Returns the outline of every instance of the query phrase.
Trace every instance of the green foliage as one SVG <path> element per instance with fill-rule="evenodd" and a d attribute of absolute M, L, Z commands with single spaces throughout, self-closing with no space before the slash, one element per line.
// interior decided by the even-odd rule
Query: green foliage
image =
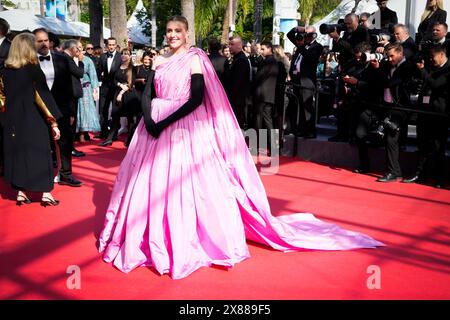
<path fill-rule="evenodd" d="M 327 15 L 337 7 L 342 0 L 299 0 L 299 7 L 298 11 L 301 16 L 301 23 L 304 23 L 309 20 L 309 24 L 312 24 L 318 21 Z"/>

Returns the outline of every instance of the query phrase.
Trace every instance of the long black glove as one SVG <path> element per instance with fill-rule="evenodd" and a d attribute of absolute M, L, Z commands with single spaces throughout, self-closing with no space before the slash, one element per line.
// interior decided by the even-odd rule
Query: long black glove
<path fill-rule="evenodd" d="M 153 137 L 157 138 L 161 132 L 171 124 L 176 121 L 184 117 L 193 111 L 202 103 L 204 95 L 204 88 L 205 84 L 204 82 L 204 78 L 202 74 L 191 74 L 191 96 L 189 100 L 173 113 L 163 120 L 159 121 L 156 125 L 156 134 L 158 135 Z"/>
<path fill-rule="evenodd" d="M 151 70 L 148 77 L 142 97 L 141 106 L 143 117 L 146 129 L 149 134 L 156 138 L 159 136 L 156 125 L 155 121 L 151 117 L 151 100 L 155 95 L 155 91 L 153 83 L 154 71 L 155 70 Z"/>

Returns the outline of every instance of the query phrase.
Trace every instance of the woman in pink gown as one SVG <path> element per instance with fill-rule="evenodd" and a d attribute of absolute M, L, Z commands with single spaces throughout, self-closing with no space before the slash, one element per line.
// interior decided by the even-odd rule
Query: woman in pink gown
<path fill-rule="evenodd" d="M 112 262 L 120 271 L 129 272 L 139 266 L 152 266 L 161 274 L 169 273 L 173 279 L 184 278 L 202 266 L 220 265 L 229 267 L 249 257 L 246 238 L 282 251 L 292 251 L 304 249 L 343 250 L 362 248 L 373 248 L 383 244 L 363 234 L 345 230 L 335 225 L 320 221 L 311 214 L 295 214 L 278 217 L 272 216 L 265 191 L 242 134 L 223 89 L 206 54 L 200 49 L 186 47 L 187 23 L 185 17 L 175 16 L 168 21 L 166 34 L 172 51 L 155 63 L 153 86 L 147 85 L 147 97 L 154 90 L 153 99 L 144 108 L 144 118 L 139 124 L 118 173 L 105 219 L 105 224 L 99 240 L 99 249 L 105 261 Z"/>

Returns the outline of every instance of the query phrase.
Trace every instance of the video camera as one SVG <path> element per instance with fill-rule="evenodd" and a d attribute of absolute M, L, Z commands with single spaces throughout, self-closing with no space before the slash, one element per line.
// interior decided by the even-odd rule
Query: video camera
<path fill-rule="evenodd" d="M 341 22 L 342 23 L 334 24 L 325 24 L 325 23 L 320 25 L 319 28 L 320 33 L 326 35 L 324 34 L 329 34 L 335 31 L 338 33 L 339 33 L 346 30 L 347 29 L 345 24 Z"/>

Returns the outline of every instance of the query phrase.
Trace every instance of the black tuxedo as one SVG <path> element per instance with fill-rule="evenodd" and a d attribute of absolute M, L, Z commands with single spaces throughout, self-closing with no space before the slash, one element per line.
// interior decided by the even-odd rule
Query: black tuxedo
<path fill-rule="evenodd" d="M 114 77 L 121 64 L 121 56 L 119 52 L 115 52 L 111 66 L 109 71 L 108 69 L 107 60 L 108 58 L 106 53 L 102 54 L 99 59 L 99 77 L 102 83 L 100 88 L 99 111 L 100 115 L 101 133 L 101 137 L 106 138 L 108 131 L 108 118 L 109 104 L 113 101 L 116 88 L 114 81 Z"/>
<path fill-rule="evenodd" d="M 227 95 L 236 117 L 242 129 L 246 124 L 245 114 L 246 108 L 246 101 L 250 88 L 250 75 L 251 69 L 249 60 L 243 51 L 233 55 L 233 59 L 227 76 L 226 84 L 227 82 L 226 89 Z"/>
<path fill-rule="evenodd" d="M 83 76 L 84 66 L 81 61 L 78 67 L 70 56 L 65 54 L 51 53 L 54 72 L 54 81 L 50 90 L 58 107 L 63 115 L 58 121 L 58 126 L 60 130 L 61 136 L 58 142 L 60 148 L 61 162 L 60 175 L 64 178 L 72 178 L 72 163 L 73 137 L 73 130 L 70 124 L 70 117 L 77 118 L 77 95 L 79 95 L 78 88 L 75 78 L 80 82 L 80 78 Z"/>
<path fill-rule="evenodd" d="M 418 155 L 419 154 L 416 174 L 422 178 L 428 175 L 427 169 L 429 164 L 432 164 L 435 172 L 432 172 L 440 183 L 444 183 L 446 178 L 445 153 L 448 133 L 449 121 L 448 117 L 449 113 L 449 95 L 450 65 L 448 61 L 441 67 L 433 68 L 427 72 L 424 68 L 422 71 L 424 82 L 424 89 L 423 87 L 424 96 L 429 98 L 429 103 L 424 103 L 420 106 L 423 110 L 435 112 L 442 114 L 441 116 L 422 114 L 418 114 L 417 125 Z M 422 101 L 428 102 L 422 98 Z"/>

